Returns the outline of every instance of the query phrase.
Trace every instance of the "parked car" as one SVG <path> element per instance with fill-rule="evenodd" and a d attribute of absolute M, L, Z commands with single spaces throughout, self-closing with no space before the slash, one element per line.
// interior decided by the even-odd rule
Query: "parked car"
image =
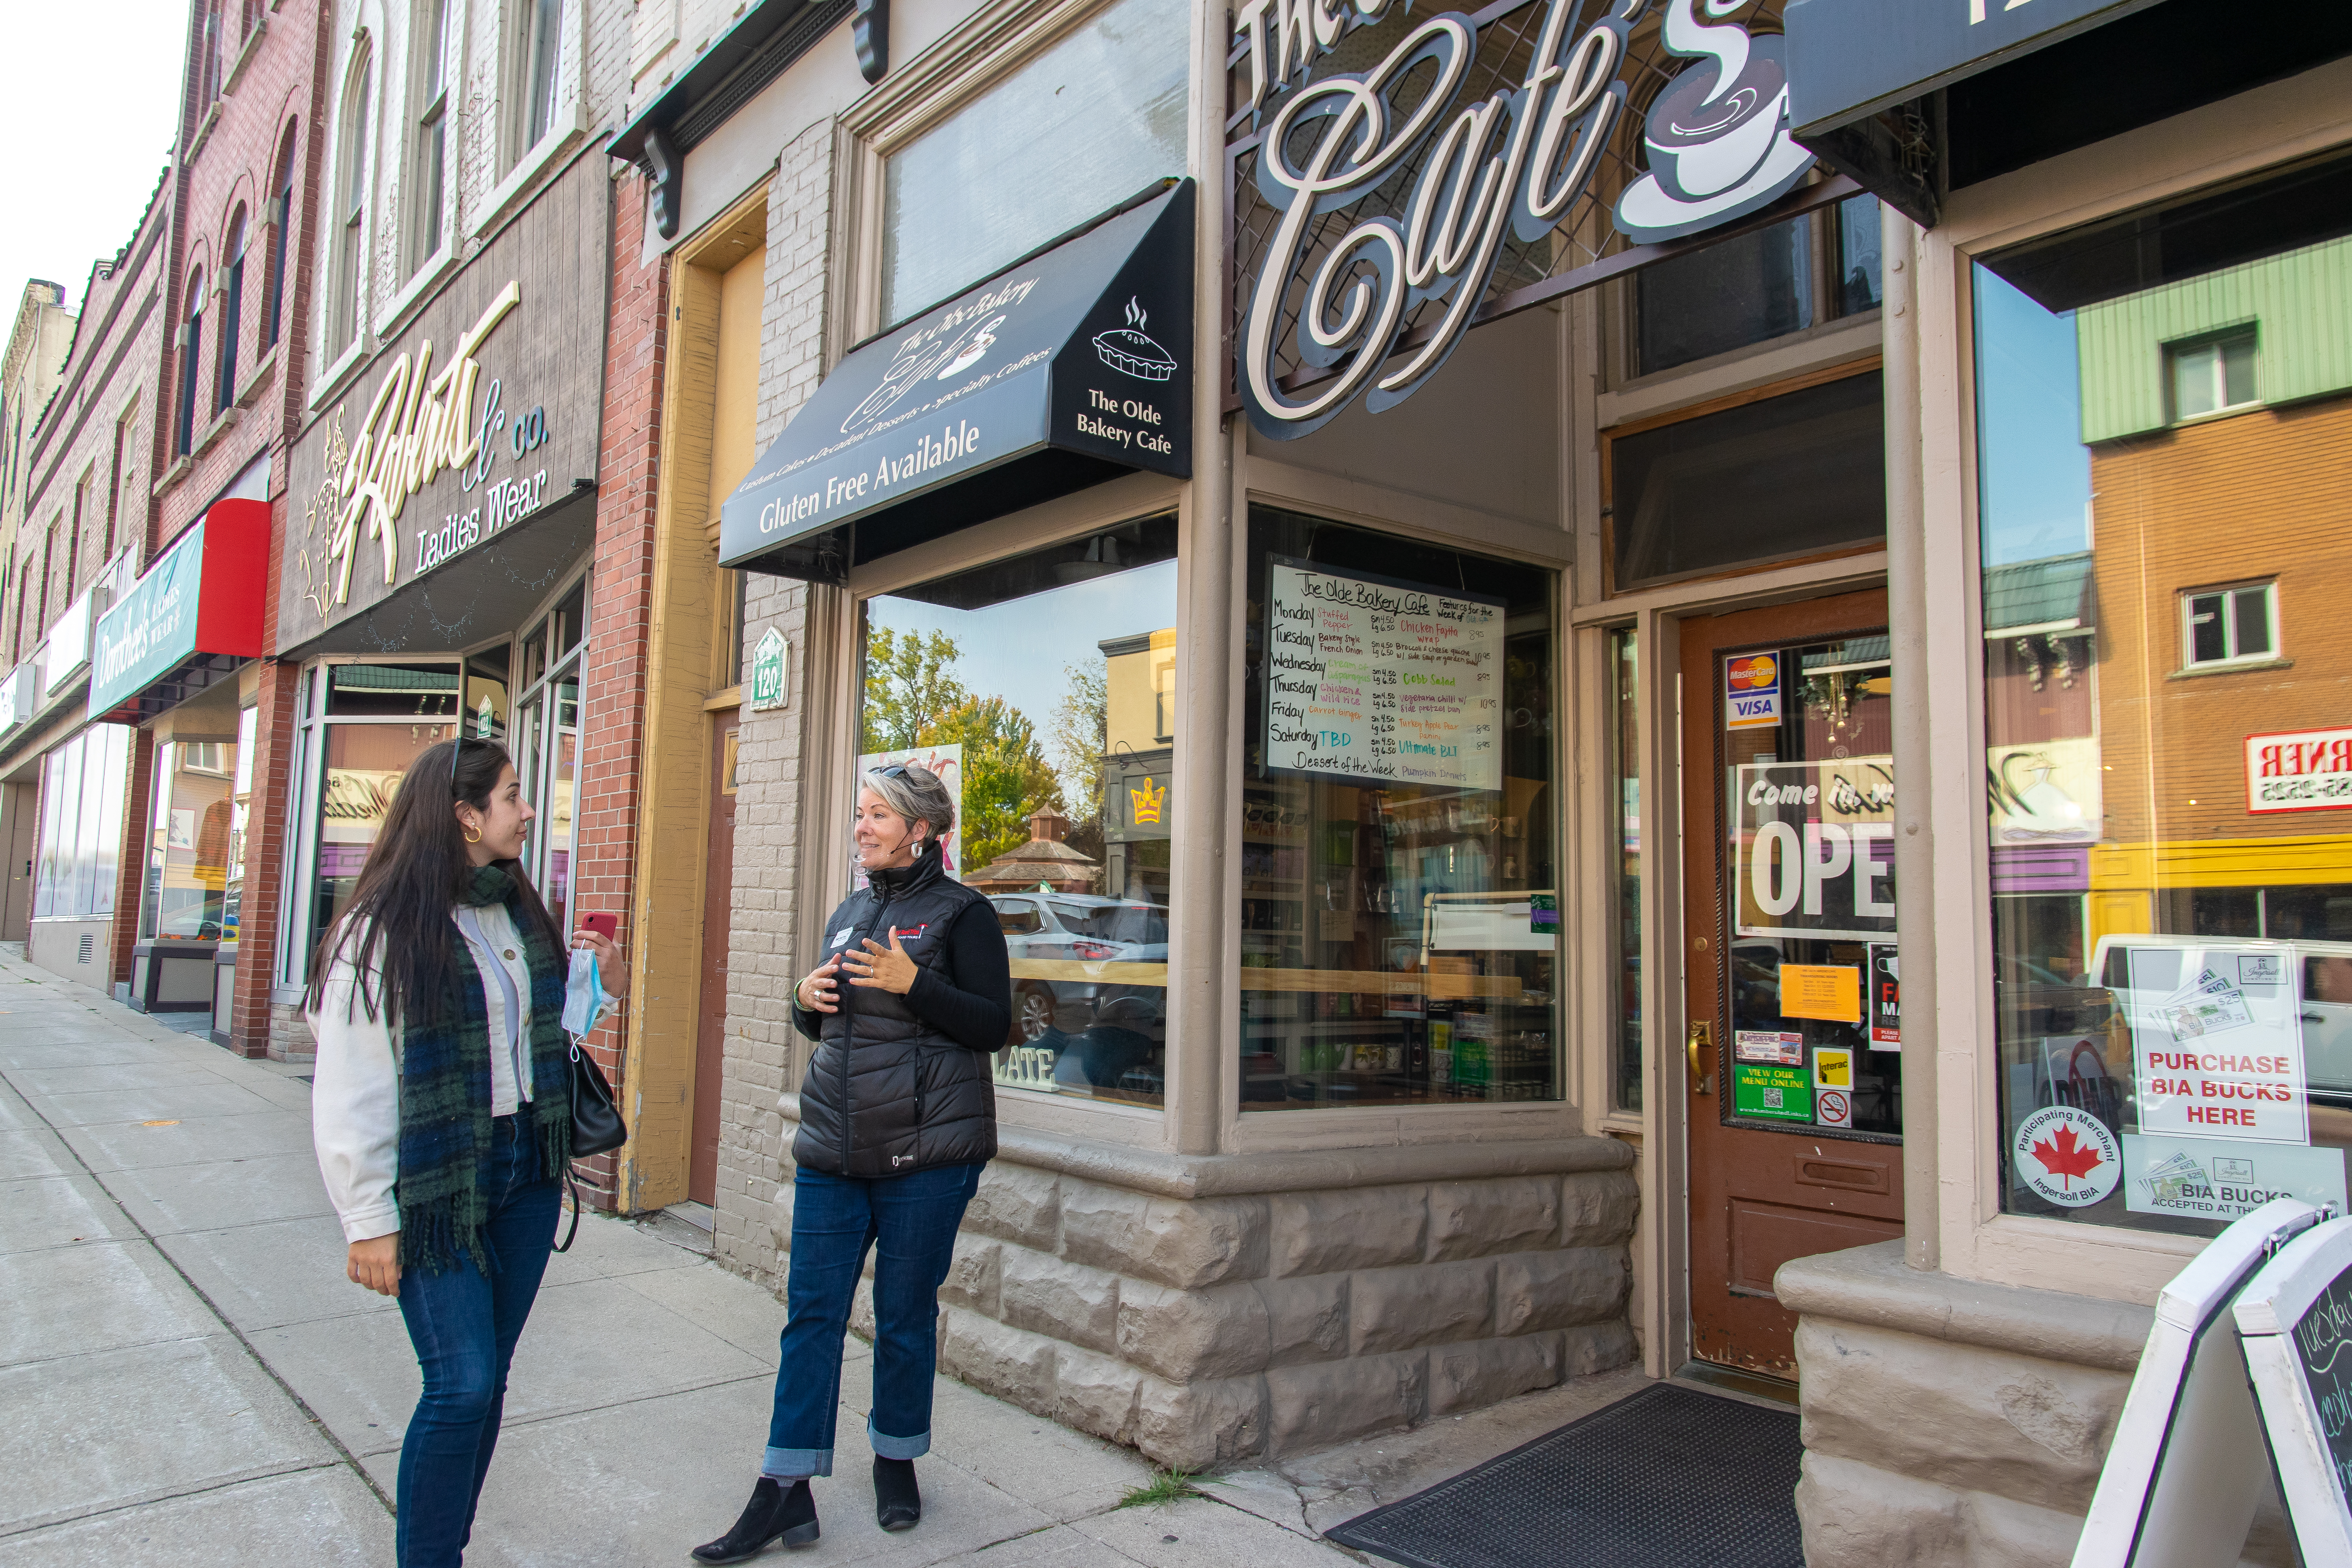
<path fill-rule="evenodd" d="M 1109 975 L 1046 977 L 1021 973 L 1024 963 L 1071 962 L 1082 963 L 1166 963 L 1168 955 L 1166 908 L 1140 900 L 1045 891 L 991 895 L 1014 967 L 1013 1037 L 1017 1044 L 1034 1041 L 1056 1025 L 1068 1034 L 1084 1029 L 1108 1002 L 1125 996 L 1149 1000 L 1156 1016 L 1162 1013 L 1163 986 L 1141 986 Z"/>

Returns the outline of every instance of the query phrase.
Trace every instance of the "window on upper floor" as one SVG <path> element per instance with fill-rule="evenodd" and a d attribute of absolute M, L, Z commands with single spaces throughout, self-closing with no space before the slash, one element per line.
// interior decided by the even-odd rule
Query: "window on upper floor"
<path fill-rule="evenodd" d="M 205 6 L 193 37 L 197 52 L 195 77 L 198 88 L 196 110 L 199 121 L 220 94 L 223 76 L 222 58 L 222 17 L 218 0 L 213 0 Z"/>
<path fill-rule="evenodd" d="M 880 324 L 893 324 L 946 298 L 1163 177 L 1185 173 L 1190 23 L 1181 0 L 1116 0 L 885 160 Z M 1087 156 L 1073 161 L 1068 149 L 1080 144 Z"/>
<path fill-rule="evenodd" d="M 278 181 L 270 206 L 270 256 L 261 338 L 264 350 L 274 347 L 279 337 L 286 310 L 289 248 L 293 218 L 296 130 L 289 127 L 282 140 L 278 160 Z"/>
<path fill-rule="evenodd" d="M 414 272 L 438 252 L 442 245 L 446 207 L 450 123 L 447 68 L 449 0 L 425 0 L 419 13 L 416 100 L 412 163 L 415 204 L 410 244 L 409 269 Z"/>
<path fill-rule="evenodd" d="M 246 212 L 240 207 L 232 218 L 227 238 L 226 260 L 222 276 L 222 307 L 214 408 L 216 414 L 231 406 L 236 400 L 239 342 L 242 332 L 245 260 L 248 234 Z"/>
<path fill-rule="evenodd" d="M 205 276 L 201 268 L 191 273 L 187 285 L 185 315 L 178 335 L 179 390 L 175 453 L 184 456 L 193 450 L 195 430 L 195 416 L 202 384 L 199 369 L 202 348 Z"/>
<path fill-rule="evenodd" d="M 2278 656 L 2276 583 L 2265 583 L 2226 588 L 2191 591 L 2181 594 L 2183 668 L 2194 668 L 2275 659 Z"/>
<path fill-rule="evenodd" d="M 2168 345 L 2166 352 L 2173 419 L 2180 421 L 2251 405 L 2256 402 L 2254 366 L 2256 338 L 2250 330 L 2191 343 Z"/>
<path fill-rule="evenodd" d="M 522 102 L 522 117 L 513 150 L 513 160 L 518 161 L 555 126 L 562 85 L 562 49 L 567 7 L 564 0 L 518 0 L 519 35 L 515 58 L 519 67 L 515 83 Z"/>
<path fill-rule="evenodd" d="M 365 295 L 365 260 L 363 247 L 366 187 L 370 52 L 362 42 L 351 65 L 336 134 L 335 229 L 329 329 L 330 353 L 341 353 L 357 341 Z"/>

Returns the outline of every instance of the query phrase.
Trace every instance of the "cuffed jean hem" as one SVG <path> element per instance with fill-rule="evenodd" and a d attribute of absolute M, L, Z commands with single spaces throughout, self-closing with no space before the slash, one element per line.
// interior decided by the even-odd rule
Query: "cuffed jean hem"
<path fill-rule="evenodd" d="M 929 1431 L 910 1436 L 896 1436 L 880 1433 L 869 1416 L 868 1435 L 871 1449 L 877 1458 L 896 1460 L 910 1460 L 925 1456 L 930 1449 L 930 1435 Z"/>
<path fill-rule="evenodd" d="M 764 1451 L 761 1473 L 763 1477 L 787 1482 L 814 1477 L 830 1477 L 833 1472 L 833 1449 L 801 1449 L 769 1447 Z M 928 1446 L 928 1435 L 923 1442 Z"/>

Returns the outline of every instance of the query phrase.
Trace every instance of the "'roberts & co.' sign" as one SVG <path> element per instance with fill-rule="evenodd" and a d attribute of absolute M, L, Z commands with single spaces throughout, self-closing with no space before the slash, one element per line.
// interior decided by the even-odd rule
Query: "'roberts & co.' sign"
<path fill-rule="evenodd" d="M 436 292 L 409 323 L 341 387 L 300 437 L 289 463 L 294 515 L 280 588 L 281 646 L 293 647 L 550 510 L 596 473 L 604 323 L 603 234 L 609 185 L 583 158 Z"/>

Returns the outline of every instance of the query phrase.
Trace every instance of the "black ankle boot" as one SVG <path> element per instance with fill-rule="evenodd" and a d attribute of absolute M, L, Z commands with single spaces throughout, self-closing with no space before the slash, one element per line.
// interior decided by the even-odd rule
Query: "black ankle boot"
<path fill-rule="evenodd" d="M 912 1460 L 876 1458 L 873 1465 L 877 1524 L 886 1531 L 897 1531 L 912 1529 L 921 1518 L 921 1500 Z"/>
<path fill-rule="evenodd" d="M 788 1546 L 803 1546 L 814 1542 L 821 1533 L 808 1479 L 796 1479 L 788 1488 L 775 1479 L 762 1477 L 738 1521 L 724 1536 L 693 1549 L 690 1555 L 698 1563 L 715 1564 L 738 1563 L 751 1559 L 779 1540 Z"/>

